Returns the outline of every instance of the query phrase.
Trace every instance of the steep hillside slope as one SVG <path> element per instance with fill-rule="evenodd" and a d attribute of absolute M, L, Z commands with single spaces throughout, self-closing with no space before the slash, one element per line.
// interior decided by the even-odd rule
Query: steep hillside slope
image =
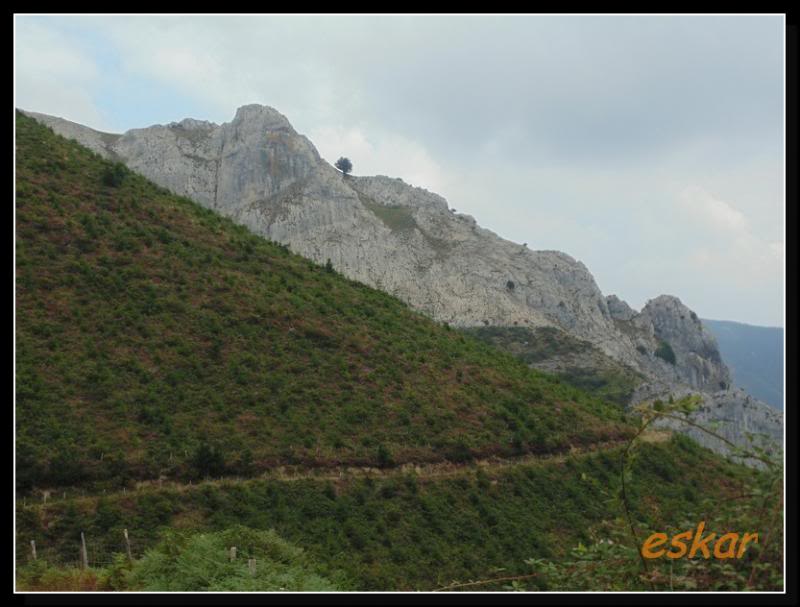
<path fill-rule="evenodd" d="M 282 464 L 334 465 L 341 463 L 384 465 L 498 454 L 557 451 L 629 435 L 620 410 L 529 369 L 516 360 L 416 313 L 395 298 L 342 277 L 257 236 L 186 199 L 172 195 L 132 173 L 117 175 L 111 165 L 22 115 L 17 129 L 17 393 L 18 481 L 21 487 L 68 484 L 104 479 L 119 484 L 129 478 L 182 477 L 206 474 L 252 474 Z"/>
<path fill-rule="evenodd" d="M 23 116 L 17 116 L 16 361 L 17 573 L 28 589 L 58 589 L 57 580 L 69 579 L 83 533 L 88 547 L 89 579 L 103 567 L 106 589 L 167 589 L 187 582 L 181 548 L 200 542 L 189 557 L 208 556 L 213 572 L 239 589 L 274 588 L 274 575 L 306 576 L 307 559 L 280 559 L 273 570 L 257 549 L 260 579 L 228 560 L 226 546 L 243 541 L 242 557 L 253 551 L 252 531 L 234 531 L 241 525 L 270 532 L 265 545 L 285 545 L 281 537 L 309 553 L 317 586 L 384 590 L 431 589 L 478 578 L 523 575 L 533 589 L 564 588 L 558 571 L 572 572 L 571 550 L 606 550 L 611 544 L 624 550 L 607 560 L 606 579 L 583 578 L 594 589 L 646 589 L 620 502 L 620 464 L 636 425 L 613 406 L 412 310 L 395 298 L 338 275 L 331 267 L 319 266 L 133 174 Z M 642 532 L 671 530 L 702 517 L 718 528 L 750 528 L 773 483 L 767 475 L 722 460 L 684 437 L 642 434 L 627 490 L 633 517 Z M 736 562 L 731 573 L 676 565 L 676 576 L 656 578 L 656 588 L 781 588 L 780 527 L 777 521 L 772 545 Z M 140 579 L 125 579 L 124 532 L 130 534 Z M 552 559 L 545 575 L 531 574 L 530 558 Z M 183 533 L 215 533 L 205 539 L 174 539 Z M 766 566 L 747 578 L 755 558 Z M 484 583 L 484 589 L 504 589 L 504 582 Z M 31 539 L 39 549 L 38 561 L 29 552 Z"/>
<path fill-rule="evenodd" d="M 722 355 L 730 369 L 733 384 L 743 389 L 755 397 L 782 411 L 784 405 L 783 382 L 783 354 L 784 330 L 777 327 L 762 327 L 735 322 L 703 319 L 703 323 L 715 335 Z"/>
<path fill-rule="evenodd" d="M 727 437 L 749 444 L 742 426 L 747 423 L 738 396 L 728 393 L 732 382 L 715 340 L 695 314 L 676 297 L 663 295 L 650 300 L 639 313 L 613 295 L 604 297 L 585 265 L 558 251 L 532 251 L 480 227 L 472 217 L 452 212 L 443 197 L 387 177 L 346 177 L 322 160 L 311 142 L 293 129 L 286 117 L 270 107 L 254 104 L 239 108 L 232 122 L 220 125 L 191 119 L 129 131 L 122 135 L 104 133 L 55 117 L 30 112 L 34 118 L 110 159 L 123 161 L 128 167 L 167 188 L 212 209 L 318 263 L 329 262 L 344 275 L 394 295 L 434 319 L 462 327 L 489 326 L 559 329 L 574 339 L 590 343 L 601 356 L 581 357 L 570 362 L 565 372 L 586 387 L 612 366 L 623 370 L 613 376 L 643 376 L 631 397 L 631 403 L 699 390 L 708 404 L 712 422 L 720 422 Z M 767 404 L 751 399 L 746 416 L 764 431 L 776 448 L 782 448 L 782 420 Z M 543 368 L 564 368 L 564 361 L 544 362 Z M 594 368 L 592 361 L 613 362 Z"/>
<path fill-rule="evenodd" d="M 700 350 L 690 349 L 669 365 L 653 355 L 664 338 L 653 334 L 653 329 L 678 327 L 697 334 L 702 327 L 680 323 L 681 306 L 664 300 L 658 315 L 643 314 L 641 322 L 619 327 L 619 319 L 584 264 L 559 251 L 534 251 L 481 228 L 472 217 L 452 212 L 443 197 L 384 176 L 368 177 L 345 176 L 322 160 L 311 142 L 293 129 L 287 118 L 272 108 L 255 104 L 240 107 L 232 121 L 221 125 L 191 119 L 129 131 L 121 135 L 105 134 L 52 116 L 30 113 L 59 133 L 75 139 L 108 158 L 122 160 L 128 167 L 176 193 L 184 195 L 317 262 L 330 261 L 343 274 L 394 295 L 437 320 L 460 326 L 554 326 L 593 344 L 604 353 L 638 371 L 712 392 L 728 381 L 727 370 L 714 349 L 707 349 L 708 339 L 673 335 L 686 344 L 701 345 Z"/>
<path fill-rule="evenodd" d="M 241 525 L 274 531 L 305 550 L 326 569 L 345 573 L 350 582 L 339 586 L 345 590 L 429 590 L 484 579 L 474 590 L 507 590 L 507 577 L 527 574 L 526 587 L 532 590 L 740 590 L 745 588 L 780 589 L 782 566 L 780 509 L 776 521 L 764 516 L 765 495 L 771 507 L 779 497 L 764 474 L 729 463 L 681 436 L 667 442 L 641 444 L 631 468 L 628 490 L 634 519 L 641 533 L 683 531 L 701 519 L 713 530 L 773 529 L 772 539 L 720 570 L 719 562 L 688 559 L 654 561 L 650 566 L 661 571 L 651 587 L 640 577 L 638 551 L 629 534 L 619 496 L 622 447 L 503 468 L 461 466 L 453 475 L 430 478 L 412 471 L 393 470 L 385 475 L 345 476 L 340 478 L 287 480 L 278 478 L 198 483 L 192 486 L 154 485 L 145 489 L 83 498 L 70 491 L 45 503 L 17 504 L 17 557 L 26 578 L 43 585 L 42 569 L 30 566 L 29 541 L 36 540 L 40 561 L 64 567 L 75 563 L 82 530 L 89 546 L 90 566 L 101 568 L 116 553 L 125 553 L 123 529 L 130 530 L 134 558 L 140 558 L 167 531 L 174 555 L 183 543 L 174 534 L 218 532 Z M 548 560 L 552 564 L 533 577 L 529 558 Z M 560 576 L 585 567 L 589 568 L 574 580 L 558 582 Z M 227 549 L 218 549 L 216 554 L 203 553 L 206 558 L 227 562 Z M 238 544 L 245 558 L 253 544 Z M 750 579 L 757 558 L 762 564 Z"/>

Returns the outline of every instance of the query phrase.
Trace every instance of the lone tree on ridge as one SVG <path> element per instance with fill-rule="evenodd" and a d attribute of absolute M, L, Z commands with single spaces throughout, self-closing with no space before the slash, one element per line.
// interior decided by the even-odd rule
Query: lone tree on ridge
<path fill-rule="evenodd" d="M 352 163 L 348 158 L 344 157 L 340 157 L 335 164 L 335 167 L 341 171 L 342 173 L 346 175 L 352 171 Z"/>

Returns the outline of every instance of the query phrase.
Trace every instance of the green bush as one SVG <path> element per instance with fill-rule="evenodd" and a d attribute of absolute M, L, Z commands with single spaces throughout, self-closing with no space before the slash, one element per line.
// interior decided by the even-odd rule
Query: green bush
<path fill-rule="evenodd" d="M 130 589 L 149 591 L 331 591 L 340 590 L 337 583 L 323 576 L 318 567 L 303 551 L 282 539 L 272 530 L 262 531 L 239 526 L 213 533 L 187 534 L 169 532 L 161 543 L 147 552 L 143 558 L 136 562 L 128 577 Z M 231 546 L 237 547 L 236 559 L 229 560 Z M 255 559 L 255 573 L 249 569 L 249 559 Z"/>
<path fill-rule="evenodd" d="M 124 164 L 118 162 L 106 166 L 103 172 L 102 177 L 103 184 L 107 186 L 116 188 L 120 186 L 128 173 L 127 167 Z"/>
<path fill-rule="evenodd" d="M 206 443 L 202 443 L 195 452 L 191 461 L 192 466 L 195 472 L 198 477 L 221 476 L 225 470 L 225 462 L 222 453 L 217 449 L 211 446 Z"/>

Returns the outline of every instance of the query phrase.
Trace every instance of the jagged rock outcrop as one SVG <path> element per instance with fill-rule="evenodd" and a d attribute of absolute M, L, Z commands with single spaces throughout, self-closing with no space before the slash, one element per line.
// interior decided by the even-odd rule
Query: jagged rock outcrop
<path fill-rule="evenodd" d="M 621 300 L 614 294 L 606 296 L 607 305 L 611 317 L 616 320 L 629 321 L 637 314 L 625 301 Z"/>
<path fill-rule="evenodd" d="M 781 413 L 769 405 L 750 396 L 742 390 L 725 390 L 714 393 L 702 393 L 703 403 L 689 417 L 693 423 L 708 429 L 748 452 L 755 453 L 759 449 L 765 451 L 767 456 L 780 461 L 783 441 L 783 417 Z M 690 436 L 701 445 L 719 453 L 728 454 L 733 451 L 729 444 L 696 427 L 674 419 L 660 419 L 653 423 L 655 427 L 679 431 Z M 761 466 L 756 459 L 750 458 L 743 458 L 748 464 Z"/>
<path fill-rule="evenodd" d="M 222 125 L 191 119 L 129 131 L 122 135 L 102 133 L 56 117 L 28 113 L 62 135 L 73 138 L 103 156 L 120 161 L 160 185 L 209 207 L 321 264 L 330 259 L 334 267 L 347 276 L 391 293 L 437 320 L 464 327 L 491 325 L 538 327 L 556 327 L 592 344 L 608 357 L 648 378 L 636 394 L 659 393 L 663 387 L 676 390 L 699 390 L 711 395 L 730 385 L 730 375 L 719 354 L 715 340 L 693 313 L 675 297 L 661 296 L 650 301 L 639 314 L 615 296 L 604 297 L 584 264 L 559 251 L 536 251 L 504 239 L 478 225 L 473 217 L 452 212 L 443 197 L 385 176 L 363 177 L 345 176 L 322 159 L 310 141 L 294 130 L 285 116 L 267 106 L 249 105 L 239 108 L 233 120 Z"/>
<path fill-rule="evenodd" d="M 650 375 L 672 384 L 685 384 L 701 391 L 714 392 L 727 389 L 731 385 L 730 372 L 720 356 L 716 338 L 703 326 L 698 316 L 674 296 L 662 295 L 648 302 L 638 315 L 624 302 L 614 297 L 608 301 L 619 330 L 632 338 L 639 355 L 638 368 Z"/>

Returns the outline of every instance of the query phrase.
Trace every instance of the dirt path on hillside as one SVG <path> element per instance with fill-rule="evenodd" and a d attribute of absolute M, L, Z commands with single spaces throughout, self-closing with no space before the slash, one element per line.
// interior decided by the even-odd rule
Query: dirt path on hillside
<path fill-rule="evenodd" d="M 462 463 L 446 461 L 420 464 L 409 463 L 385 468 L 362 466 L 343 466 L 310 468 L 299 466 L 280 466 L 258 476 L 249 478 L 227 477 L 184 483 L 162 479 L 136 482 L 134 489 L 98 494 L 76 494 L 74 489 L 66 491 L 50 490 L 46 502 L 42 491 L 36 503 L 31 498 L 26 505 L 18 498 L 17 507 L 40 508 L 48 503 L 61 502 L 66 499 L 76 501 L 95 500 L 102 496 L 119 498 L 145 491 L 162 490 L 185 492 L 208 486 L 222 486 L 269 480 L 288 482 L 308 480 L 323 482 L 341 483 L 360 478 L 387 478 L 413 474 L 420 482 L 464 475 L 481 470 L 488 474 L 496 473 L 518 465 L 547 464 L 562 463 L 571 457 L 588 455 L 621 447 L 629 443 L 627 439 L 595 443 L 589 446 L 553 454 L 529 454 L 513 458 L 493 457 L 477 459 Z M 656 443 L 668 441 L 672 433 L 665 431 L 647 431 L 638 438 L 645 442 Z"/>

